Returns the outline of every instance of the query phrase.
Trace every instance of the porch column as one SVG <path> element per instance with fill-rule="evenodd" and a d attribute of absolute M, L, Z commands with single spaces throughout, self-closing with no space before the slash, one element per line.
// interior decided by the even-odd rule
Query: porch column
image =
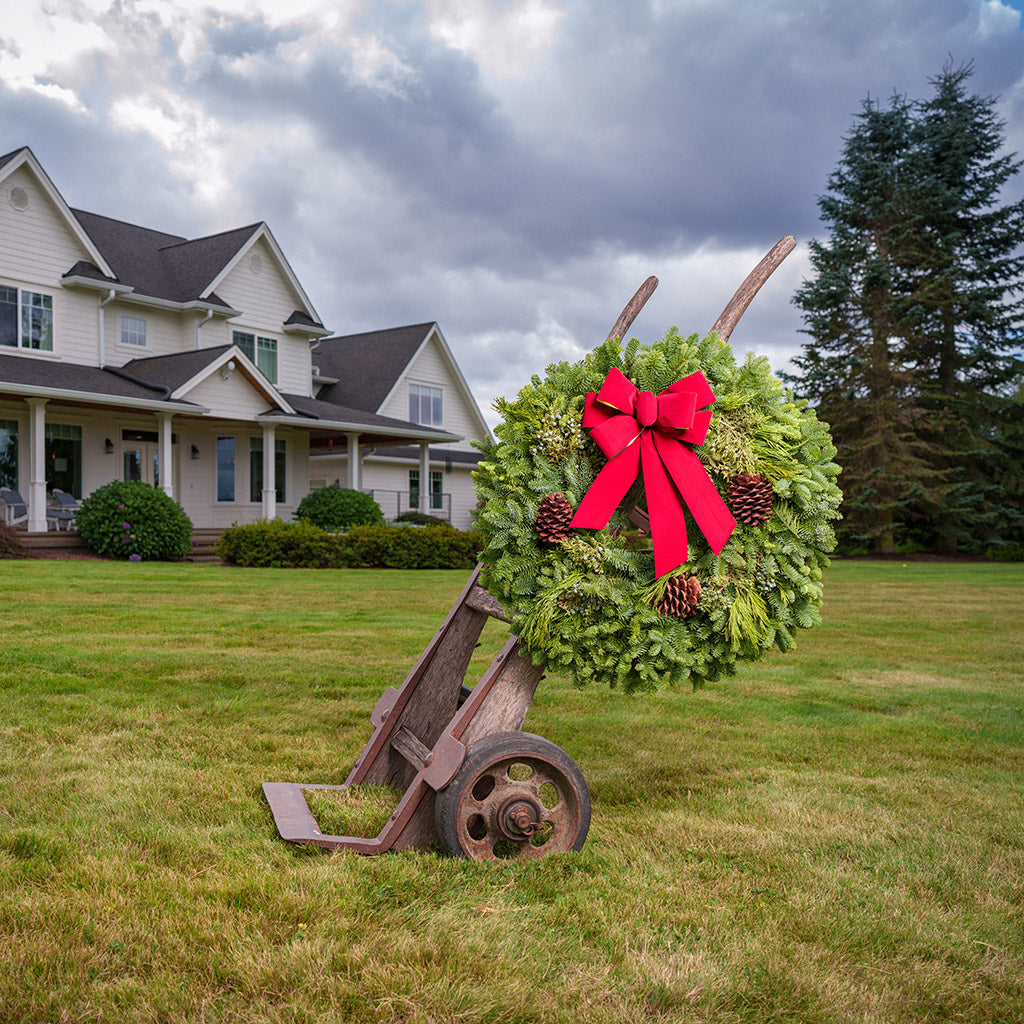
<path fill-rule="evenodd" d="M 348 476 L 347 485 L 350 490 L 362 490 L 362 454 L 360 446 L 360 433 L 346 433 L 348 454 Z"/>
<path fill-rule="evenodd" d="M 263 467 L 262 515 L 264 519 L 270 520 L 276 518 L 276 477 L 275 424 L 265 423 L 262 425 Z"/>
<path fill-rule="evenodd" d="M 159 413 L 158 454 L 159 461 L 160 487 L 170 497 L 174 498 L 173 479 L 172 448 L 172 437 L 171 422 L 173 414 L 169 413 Z"/>
<path fill-rule="evenodd" d="M 429 444 L 421 443 L 419 447 L 419 511 L 426 514 L 430 514 L 430 477 Z"/>
<path fill-rule="evenodd" d="M 28 398 L 30 451 L 29 468 L 28 520 L 27 529 L 31 532 L 47 532 L 46 508 L 45 455 L 45 411 L 46 399 Z"/>

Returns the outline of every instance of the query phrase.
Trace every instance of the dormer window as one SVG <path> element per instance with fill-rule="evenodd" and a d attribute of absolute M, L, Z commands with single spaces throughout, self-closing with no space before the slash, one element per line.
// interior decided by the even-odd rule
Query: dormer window
<path fill-rule="evenodd" d="M 276 384 L 278 374 L 277 351 L 277 340 L 273 338 L 263 337 L 247 332 L 233 331 L 233 342 L 257 367 L 271 383 Z"/>
<path fill-rule="evenodd" d="M 0 285 L 0 346 L 14 347 L 46 351 L 53 351 L 53 300 L 51 295 Z"/>
<path fill-rule="evenodd" d="M 415 384 L 409 384 L 409 420 L 420 425 L 441 427 L 443 423 L 443 392 L 441 388 Z"/>

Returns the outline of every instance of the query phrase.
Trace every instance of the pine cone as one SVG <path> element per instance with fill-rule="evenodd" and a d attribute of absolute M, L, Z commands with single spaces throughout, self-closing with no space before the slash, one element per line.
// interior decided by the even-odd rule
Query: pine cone
<path fill-rule="evenodd" d="M 569 525 L 573 517 L 574 513 L 568 501 L 562 493 L 547 495 L 541 500 L 536 518 L 535 527 L 540 540 L 545 543 L 558 543 L 568 538 L 569 534 Z"/>
<path fill-rule="evenodd" d="M 771 515 L 773 498 L 773 489 L 769 480 L 760 474 L 751 474 L 743 473 L 734 477 L 728 486 L 728 494 L 731 510 L 737 519 L 749 525 L 760 527 L 766 523 Z"/>
<path fill-rule="evenodd" d="M 663 616 L 687 619 L 696 609 L 699 603 L 702 589 L 697 577 L 690 575 L 670 578 L 664 593 L 657 606 L 657 611 Z"/>

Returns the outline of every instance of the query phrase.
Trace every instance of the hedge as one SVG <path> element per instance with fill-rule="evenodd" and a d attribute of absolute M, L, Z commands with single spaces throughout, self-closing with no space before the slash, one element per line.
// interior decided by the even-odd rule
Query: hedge
<path fill-rule="evenodd" d="M 356 526 L 345 532 L 332 534 L 305 521 L 262 520 L 254 523 L 234 526 L 225 532 L 213 550 L 227 564 L 248 567 L 446 569 L 470 569 L 476 564 L 483 540 L 478 533 L 457 531 L 450 526 Z"/>

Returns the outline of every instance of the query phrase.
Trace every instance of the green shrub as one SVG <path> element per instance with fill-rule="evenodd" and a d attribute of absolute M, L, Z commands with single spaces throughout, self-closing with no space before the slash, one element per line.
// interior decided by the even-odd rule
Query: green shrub
<path fill-rule="evenodd" d="M 446 526 L 450 525 L 447 520 L 440 517 L 434 516 L 414 510 L 409 510 L 398 515 L 394 521 L 398 523 L 406 523 L 418 525 L 441 525 Z"/>
<path fill-rule="evenodd" d="M 79 534 L 92 551 L 102 556 L 138 560 L 170 560 L 183 558 L 192 551 L 193 525 L 181 506 L 163 491 L 146 483 L 114 481 L 98 488 L 82 501 L 75 519 Z"/>
<path fill-rule="evenodd" d="M 381 509 L 371 496 L 355 490 L 340 488 L 332 485 L 316 489 L 305 496 L 298 505 L 294 519 L 306 521 L 324 530 L 333 531 L 357 525 L 381 523 L 383 519 Z"/>
<path fill-rule="evenodd" d="M 337 564 L 337 541 L 333 535 L 308 521 L 288 522 L 275 519 L 234 526 L 223 533 L 213 550 L 227 564 L 249 567 L 265 567 L 324 568 Z"/>
<path fill-rule="evenodd" d="M 308 522 L 285 522 L 278 520 L 262 520 L 254 523 L 233 526 L 222 535 L 213 551 L 228 564 L 249 567 L 453 569 L 471 569 L 477 562 L 482 543 L 481 534 L 456 530 L 448 525 L 427 527 L 375 525 L 354 527 L 343 533 L 332 534 Z"/>
<path fill-rule="evenodd" d="M 0 558 L 7 559 L 21 558 L 26 557 L 26 555 L 16 531 L 5 523 L 0 523 Z"/>
<path fill-rule="evenodd" d="M 450 569 L 470 569 L 476 564 L 484 540 L 479 533 L 459 531 L 446 524 L 435 526 L 358 526 L 337 537 L 340 564 L 354 568 Z"/>

